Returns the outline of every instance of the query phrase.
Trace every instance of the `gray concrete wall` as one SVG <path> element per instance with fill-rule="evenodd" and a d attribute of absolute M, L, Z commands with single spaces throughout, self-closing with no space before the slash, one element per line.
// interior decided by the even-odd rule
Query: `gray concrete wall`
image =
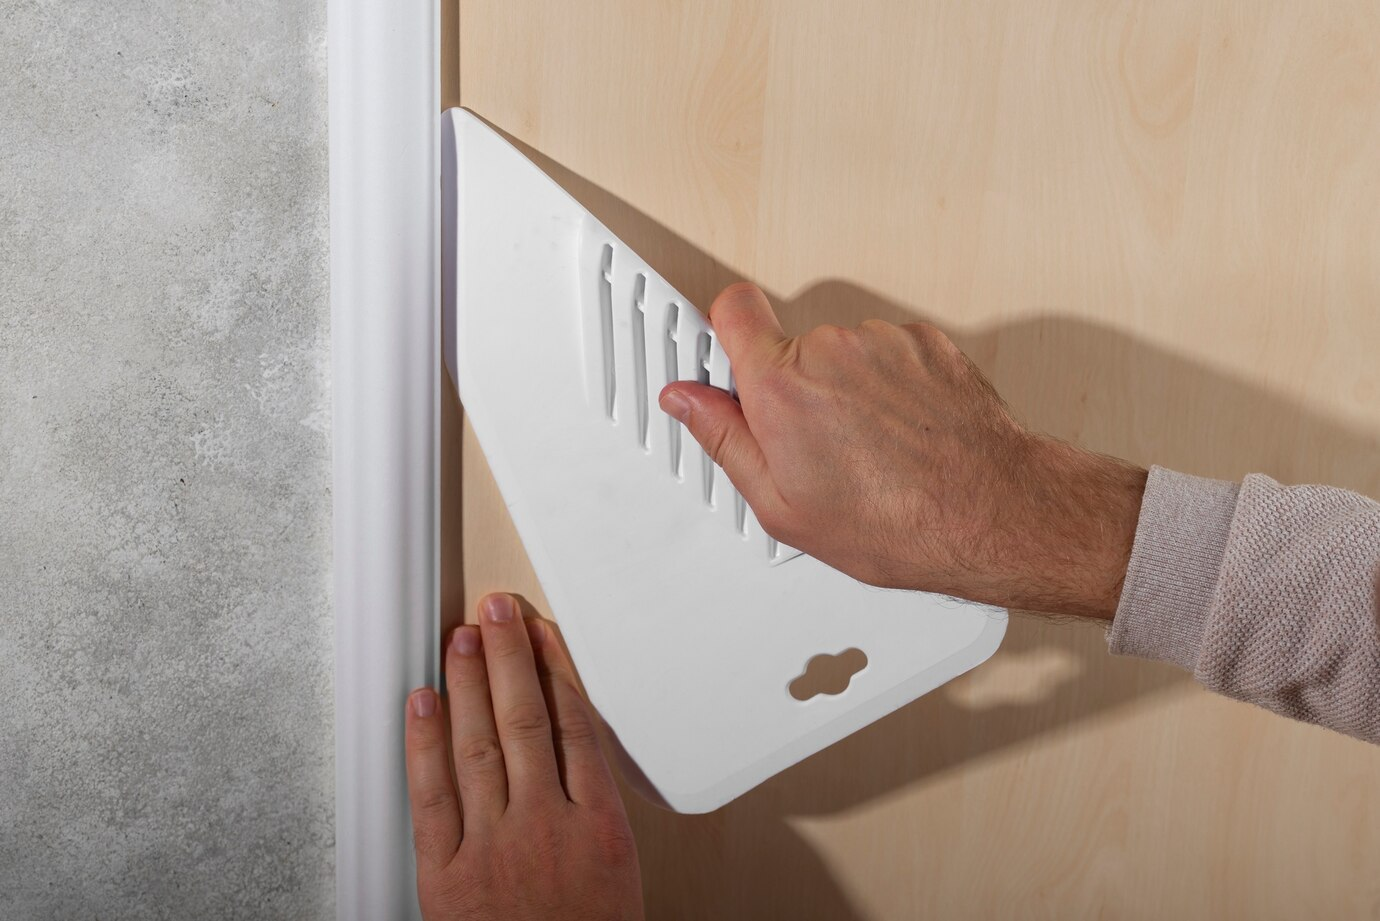
<path fill-rule="evenodd" d="M 245 0 L 234 2 L 0 0 L 0 918 L 320 918 L 333 916 L 333 784 L 324 2 L 313 0 Z"/>

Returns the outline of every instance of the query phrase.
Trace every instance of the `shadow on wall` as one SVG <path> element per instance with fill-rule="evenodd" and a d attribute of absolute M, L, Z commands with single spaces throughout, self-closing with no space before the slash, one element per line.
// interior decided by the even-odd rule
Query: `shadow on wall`
<path fill-rule="evenodd" d="M 987 665 L 821 752 L 709 816 L 680 816 L 658 809 L 630 793 L 625 797 L 641 851 L 649 918 L 862 918 L 815 852 L 788 824 L 788 818 L 838 813 L 1049 733 L 1057 733 L 1153 694 L 1191 686 L 1191 677 L 1168 666 L 1108 657 L 1102 627 L 1016 616 L 1001 650 Z M 1031 427 L 1097 450 L 1199 474 L 1233 478 L 1259 470 L 1290 481 L 1326 481 L 1373 495 L 1380 492 L 1377 439 L 1310 412 L 1301 405 L 1087 319 L 1050 315 L 985 329 L 947 329 Z M 737 275 L 662 225 L 505 133 L 508 138 L 696 304 L 704 306 Z M 925 318 L 923 312 L 843 280 L 825 280 L 790 298 L 767 292 L 788 332 L 797 333 L 824 322 L 850 327 L 872 316 L 903 324 Z M 443 406 L 443 461 L 451 487 L 443 490 L 443 532 L 459 535 L 460 406 L 450 394 Z M 459 542 L 443 538 L 444 598 L 461 598 Z M 445 622 L 459 623 L 458 611 L 450 610 Z"/>

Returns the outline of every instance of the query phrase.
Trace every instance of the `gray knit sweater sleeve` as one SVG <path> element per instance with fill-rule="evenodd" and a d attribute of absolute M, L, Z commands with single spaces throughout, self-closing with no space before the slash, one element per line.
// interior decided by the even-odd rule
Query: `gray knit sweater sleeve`
<path fill-rule="evenodd" d="M 1380 743 L 1380 641 L 1377 637 L 1376 585 L 1380 563 L 1380 503 L 1341 489 L 1311 485 L 1286 487 L 1262 475 L 1250 475 L 1240 484 L 1191 477 L 1156 467 L 1150 472 L 1126 581 L 1108 640 L 1112 652 L 1172 662 L 1190 670 L 1205 687 L 1295 719 L 1319 724 L 1368 741 Z"/>

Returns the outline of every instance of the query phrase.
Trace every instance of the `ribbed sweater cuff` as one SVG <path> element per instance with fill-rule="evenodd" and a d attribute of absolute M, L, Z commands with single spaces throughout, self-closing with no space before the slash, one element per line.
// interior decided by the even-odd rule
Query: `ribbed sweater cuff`
<path fill-rule="evenodd" d="M 1239 484 L 1190 476 L 1153 466 L 1149 474 L 1125 583 L 1107 642 L 1112 653 L 1171 662 L 1194 672 L 1227 544 L 1239 488 Z"/>

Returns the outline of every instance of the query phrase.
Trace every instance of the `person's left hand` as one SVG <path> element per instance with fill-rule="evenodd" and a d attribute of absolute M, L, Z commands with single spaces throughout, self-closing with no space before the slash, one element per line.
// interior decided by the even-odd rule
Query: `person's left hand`
<path fill-rule="evenodd" d="M 634 841 L 619 794 L 598 743 L 593 716 L 575 683 L 572 666 L 546 622 L 524 620 L 514 597 L 495 593 L 480 601 L 480 624 L 457 627 L 447 645 L 445 669 L 450 705 L 444 706 L 433 689 L 418 689 L 408 699 L 406 727 L 407 770 L 421 907 L 426 921 L 525 921 L 643 919 L 639 869 Z"/>

